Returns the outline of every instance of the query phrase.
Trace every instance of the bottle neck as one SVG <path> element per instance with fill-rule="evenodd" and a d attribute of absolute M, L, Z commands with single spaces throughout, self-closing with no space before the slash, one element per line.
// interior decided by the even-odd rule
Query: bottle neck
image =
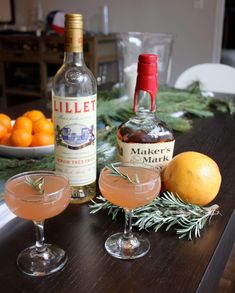
<path fill-rule="evenodd" d="M 139 112 L 140 110 L 146 112 L 146 111 L 151 112 L 155 112 L 156 104 L 156 96 L 158 87 L 157 72 L 157 56 L 152 54 L 143 54 L 139 56 L 136 84 L 134 96 L 134 103 L 133 108 L 134 112 Z"/>
<path fill-rule="evenodd" d="M 83 65 L 84 64 L 83 53 L 83 34 L 82 27 L 80 28 L 76 28 L 76 29 L 68 27 L 65 31 L 65 48 L 64 59 L 64 63 L 74 63 Z"/>
<path fill-rule="evenodd" d="M 153 99 L 151 93 L 148 92 L 143 90 L 137 90 L 135 94 L 135 106 L 134 110 L 138 116 L 139 115 L 143 116 L 150 115 L 155 115 L 156 109 L 156 102 L 155 104 L 156 99 L 154 95 Z"/>
<path fill-rule="evenodd" d="M 74 63 L 72 64 L 80 65 L 84 65 L 84 61 L 83 52 L 69 52 L 65 51 L 64 54 L 64 60 L 63 62 L 67 64 Z"/>

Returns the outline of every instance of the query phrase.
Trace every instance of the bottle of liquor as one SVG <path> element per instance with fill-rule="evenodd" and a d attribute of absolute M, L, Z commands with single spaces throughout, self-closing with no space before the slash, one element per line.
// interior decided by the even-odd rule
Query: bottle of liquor
<path fill-rule="evenodd" d="M 65 14 L 65 47 L 64 60 L 63 64 L 56 74 L 53 80 L 52 91 L 52 100 L 55 130 L 55 166 L 57 173 L 66 175 L 69 178 L 72 189 L 72 194 L 71 203 L 83 203 L 88 201 L 95 196 L 96 186 L 96 113 L 97 88 L 96 81 L 91 72 L 84 63 L 83 52 L 83 26 L 82 15 L 78 14 Z"/>
<path fill-rule="evenodd" d="M 139 56 L 138 63 L 137 78 L 134 96 L 134 109 L 135 115 L 128 121 L 123 123 L 118 127 L 117 136 L 118 149 L 120 161 L 125 162 L 135 162 L 142 163 L 154 166 L 160 170 L 172 159 L 175 141 L 172 131 L 167 127 L 165 123 L 156 116 L 156 96 L 158 87 L 157 70 L 157 55 L 151 54 L 143 54 Z"/>

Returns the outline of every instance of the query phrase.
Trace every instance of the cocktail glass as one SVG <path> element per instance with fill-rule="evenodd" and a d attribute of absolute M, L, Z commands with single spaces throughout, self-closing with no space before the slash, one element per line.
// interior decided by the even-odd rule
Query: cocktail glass
<path fill-rule="evenodd" d="M 161 186 L 161 181 L 159 172 L 151 167 L 132 163 L 121 163 L 120 162 L 112 164 L 112 168 L 108 167 L 104 167 L 100 173 L 99 182 L 99 187 L 102 194 L 108 201 L 115 205 L 122 207 L 125 212 L 125 225 L 124 232 L 111 235 L 105 242 L 105 247 L 108 253 L 114 257 L 121 259 L 135 259 L 144 256 L 149 251 L 150 247 L 149 240 L 139 235 L 132 232 L 132 220 L 133 210 L 138 207 L 143 206 L 149 203 L 159 194 Z M 113 171 L 113 167 L 119 172 L 128 176 L 130 180 L 127 179 Z"/>
<path fill-rule="evenodd" d="M 36 241 L 35 245 L 25 249 L 17 256 L 17 264 L 20 270 L 25 273 L 32 276 L 42 276 L 51 274 L 61 269 L 67 261 L 67 255 L 64 250 L 54 245 L 44 243 L 44 221 L 61 213 L 68 205 L 70 200 L 71 192 L 68 179 L 51 171 L 32 171 L 21 173 L 10 178 L 5 184 L 4 197 L 6 204 L 13 213 L 23 219 L 32 220 L 35 226 L 36 236 Z M 40 177 L 45 183 L 35 187 L 29 184 L 29 180 L 35 184 L 36 182 L 40 182 Z M 37 190 L 40 186 L 42 190 Z"/>

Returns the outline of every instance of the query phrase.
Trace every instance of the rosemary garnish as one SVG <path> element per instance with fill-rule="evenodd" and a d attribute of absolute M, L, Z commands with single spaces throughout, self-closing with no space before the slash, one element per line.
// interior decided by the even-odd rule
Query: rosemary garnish
<path fill-rule="evenodd" d="M 113 176 L 122 177 L 124 179 L 129 181 L 130 183 L 135 184 L 140 184 L 140 181 L 137 174 L 135 174 L 135 180 L 133 180 L 128 176 L 130 175 L 122 173 L 119 169 L 114 166 L 114 164 L 110 164 L 106 166 L 110 171 L 111 169 L 111 171 L 110 175 Z"/>
<path fill-rule="evenodd" d="M 163 227 L 167 231 L 173 227 L 179 238 L 186 238 L 191 241 L 194 236 L 196 238 L 201 236 L 201 230 L 205 227 L 207 223 L 210 223 L 212 217 L 219 214 L 219 205 L 213 205 L 209 207 L 203 207 L 186 203 L 177 196 L 175 193 L 165 192 L 149 204 L 143 207 L 135 209 L 133 215 L 133 225 L 138 226 L 140 230 L 144 229 L 147 230 L 151 228 L 156 232 Z M 108 209 L 108 214 L 112 216 L 112 219 L 115 219 L 119 211 L 122 211 L 122 208 L 113 205 L 101 196 L 98 196 L 97 201 L 92 201 L 94 205 L 90 205 L 91 212 L 89 213 L 93 214 L 101 210 Z"/>
<path fill-rule="evenodd" d="M 40 193 L 40 194 L 44 194 L 44 183 L 45 181 L 44 177 L 41 177 L 35 180 L 31 180 L 33 179 L 29 176 L 25 176 L 25 182 L 29 185 L 34 189 Z"/>

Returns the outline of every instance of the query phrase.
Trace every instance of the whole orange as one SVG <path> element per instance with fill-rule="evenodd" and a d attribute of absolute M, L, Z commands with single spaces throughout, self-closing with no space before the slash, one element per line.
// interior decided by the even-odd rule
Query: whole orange
<path fill-rule="evenodd" d="M 209 157 L 203 154 L 198 152 L 188 151 L 179 154 L 173 158 L 170 162 L 165 168 L 162 173 L 162 178 L 164 186 L 167 190 L 178 194 L 179 197 L 185 201 L 185 202 L 202 206 L 208 204 L 215 198 L 219 191 L 221 183 L 221 176 L 219 168 L 215 161 Z"/>
<path fill-rule="evenodd" d="M 27 147 L 31 145 L 32 139 L 32 134 L 27 131 L 28 130 L 22 129 L 13 129 L 13 131 L 11 137 L 11 142 L 13 146 L 22 147 Z"/>
<path fill-rule="evenodd" d="M 22 116 L 18 117 L 15 121 L 15 122 L 13 126 L 13 130 L 20 129 L 22 129 L 28 132 L 28 133 L 32 133 L 32 122 L 29 118 Z"/>
<path fill-rule="evenodd" d="M 33 133 L 43 132 L 52 133 L 53 133 L 54 129 L 53 123 L 49 120 L 44 118 L 40 118 L 42 119 L 37 120 L 34 122 L 33 123 Z"/>
<path fill-rule="evenodd" d="M 35 147 L 36 146 L 43 146 L 50 145 L 54 144 L 54 135 L 51 133 L 40 131 L 42 132 L 38 132 L 33 135 L 32 142 L 31 146 Z"/>
<path fill-rule="evenodd" d="M 23 114 L 23 116 L 28 118 L 33 122 L 42 118 L 45 118 L 45 115 L 39 110 L 30 110 L 32 111 L 28 111 Z"/>
<path fill-rule="evenodd" d="M 12 129 L 11 119 L 8 115 L 1 113 L 0 114 L 0 123 L 2 123 L 7 129 L 9 133 Z"/>

